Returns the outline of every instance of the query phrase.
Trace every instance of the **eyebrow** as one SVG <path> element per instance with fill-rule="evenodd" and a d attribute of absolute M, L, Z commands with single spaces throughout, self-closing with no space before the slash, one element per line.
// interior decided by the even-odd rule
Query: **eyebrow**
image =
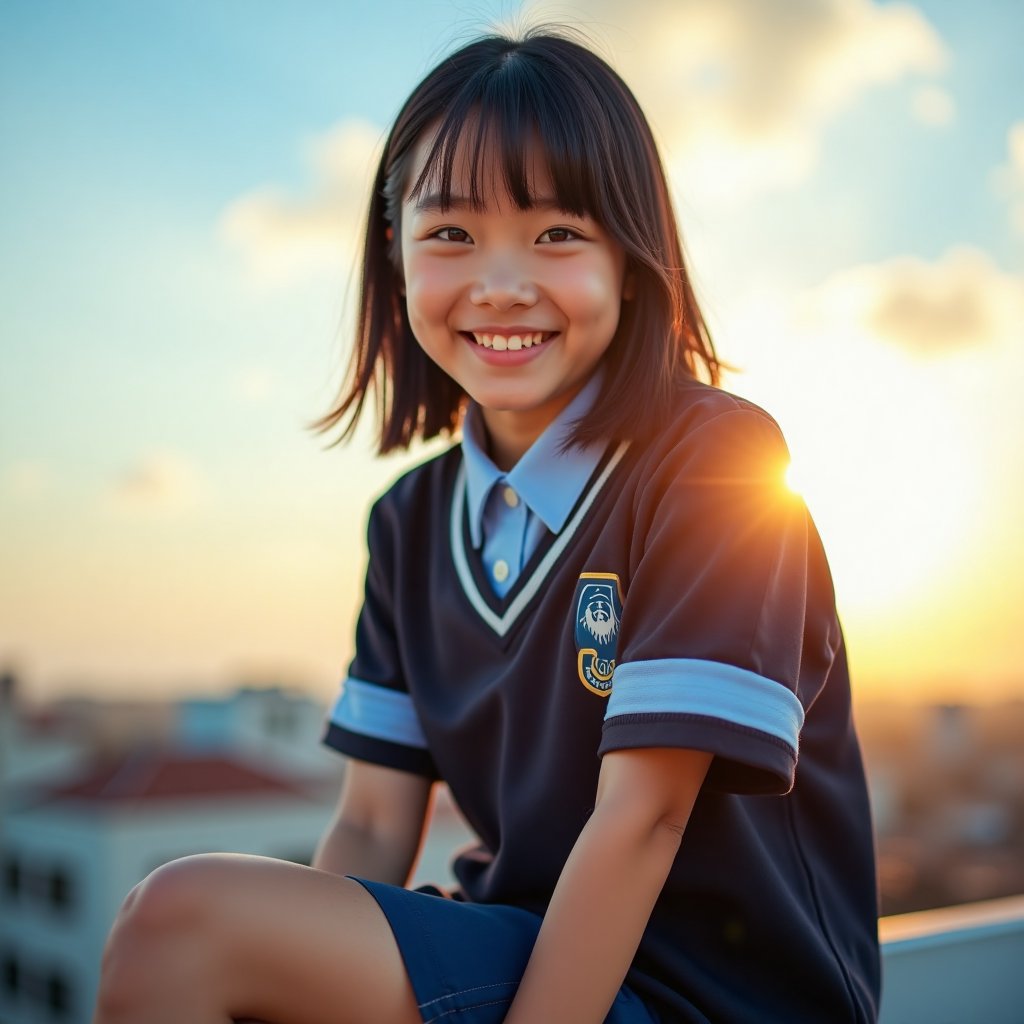
<path fill-rule="evenodd" d="M 447 203 L 443 202 L 442 194 L 435 192 L 423 194 L 415 201 L 415 208 L 417 212 L 443 212 L 450 209 L 459 210 L 479 208 L 480 204 L 474 203 L 469 197 L 451 194 Z M 541 196 L 534 199 L 526 209 L 548 210 L 564 213 L 570 213 L 552 196 Z"/>

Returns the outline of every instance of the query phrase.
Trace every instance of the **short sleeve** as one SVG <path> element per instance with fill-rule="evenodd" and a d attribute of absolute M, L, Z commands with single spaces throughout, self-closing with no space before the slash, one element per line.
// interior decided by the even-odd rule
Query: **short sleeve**
<path fill-rule="evenodd" d="M 841 644 L 831 581 L 821 547 L 803 502 L 783 484 L 789 453 L 776 423 L 758 409 L 742 407 L 720 414 L 667 445 L 638 495 L 630 577 L 622 610 L 617 659 L 599 753 L 622 748 L 664 746 L 697 748 L 715 754 L 707 784 L 722 790 L 744 793 L 786 793 L 793 785 L 804 712 L 827 681 Z"/>
<path fill-rule="evenodd" d="M 363 605 L 357 622 L 354 657 L 338 698 L 328 715 L 323 738 L 325 744 L 348 756 L 438 779 L 438 773 L 402 673 L 399 646 L 392 613 L 394 567 L 394 546 L 390 540 L 390 527 L 381 499 L 371 510 L 367 534 L 369 553 Z"/>

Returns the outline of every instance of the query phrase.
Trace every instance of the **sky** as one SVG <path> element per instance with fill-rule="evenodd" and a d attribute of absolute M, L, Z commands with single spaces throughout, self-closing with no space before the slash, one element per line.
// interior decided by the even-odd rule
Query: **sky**
<path fill-rule="evenodd" d="M 0 666 L 15 670 L 28 694 L 40 700 L 69 693 L 142 697 L 223 690 L 240 681 L 296 683 L 329 700 L 349 660 L 364 568 L 367 504 L 402 470 L 439 447 L 377 460 L 368 423 L 350 445 L 330 448 L 307 428 L 338 392 L 349 347 L 355 257 L 372 164 L 388 125 L 414 84 L 447 52 L 492 26 L 556 20 L 580 27 L 637 93 L 663 149 L 695 285 L 734 390 L 766 407 L 781 423 L 793 454 L 792 481 L 804 494 L 829 551 L 858 697 L 976 701 L 1024 697 L 1024 401 L 1024 23 L 1016 1 L 885 3 L 860 0 L 598 0 L 583 5 L 449 2 L 327 3 L 7 0 L 0 13 L 0 520 Z"/>

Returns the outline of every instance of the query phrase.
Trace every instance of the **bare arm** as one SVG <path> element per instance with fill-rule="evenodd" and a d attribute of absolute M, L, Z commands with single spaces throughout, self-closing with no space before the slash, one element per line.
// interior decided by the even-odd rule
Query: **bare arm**
<path fill-rule="evenodd" d="M 353 759 L 348 762 L 336 812 L 319 844 L 313 860 L 313 867 L 336 874 L 351 874 L 400 886 L 407 884 L 416 862 L 431 798 L 432 782 L 425 777 Z"/>
<path fill-rule="evenodd" d="M 711 760 L 711 755 L 698 751 L 664 748 L 611 751 L 602 760 L 596 807 L 564 866 L 520 987 L 505 1020 L 506 1024 L 597 1024 L 604 1020 L 625 977 L 675 857 L 694 802 Z"/>

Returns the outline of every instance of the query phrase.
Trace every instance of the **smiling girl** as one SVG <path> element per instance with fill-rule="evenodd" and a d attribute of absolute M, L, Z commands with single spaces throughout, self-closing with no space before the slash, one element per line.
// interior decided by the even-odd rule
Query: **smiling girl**
<path fill-rule="evenodd" d="M 529 1024 L 874 1021 L 879 981 L 872 832 L 862 766 L 853 726 L 844 646 L 825 557 L 804 505 L 781 484 L 788 454 L 776 424 L 762 409 L 717 388 L 718 364 L 689 282 L 663 173 L 648 125 L 627 87 L 607 65 L 578 43 L 541 31 L 519 40 L 485 37 L 447 58 L 415 88 L 391 131 L 376 175 L 365 240 L 360 323 L 348 386 L 320 427 L 351 432 L 373 390 L 383 452 L 461 430 L 461 441 L 399 479 L 372 507 L 368 531 L 370 555 L 354 657 L 324 739 L 349 759 L 339 806 L 311 868 L 227 854 L 188 858 L 160 867 L 128 896 L 107 946 L 97 1020 L 205 1024 L 249 1017 L 282 1024 L 410 1024 L 415 1021 Z M 444 780 L 480 841 L 454 858 L 455 888 L 408 890 L 434 783 Z"/>

